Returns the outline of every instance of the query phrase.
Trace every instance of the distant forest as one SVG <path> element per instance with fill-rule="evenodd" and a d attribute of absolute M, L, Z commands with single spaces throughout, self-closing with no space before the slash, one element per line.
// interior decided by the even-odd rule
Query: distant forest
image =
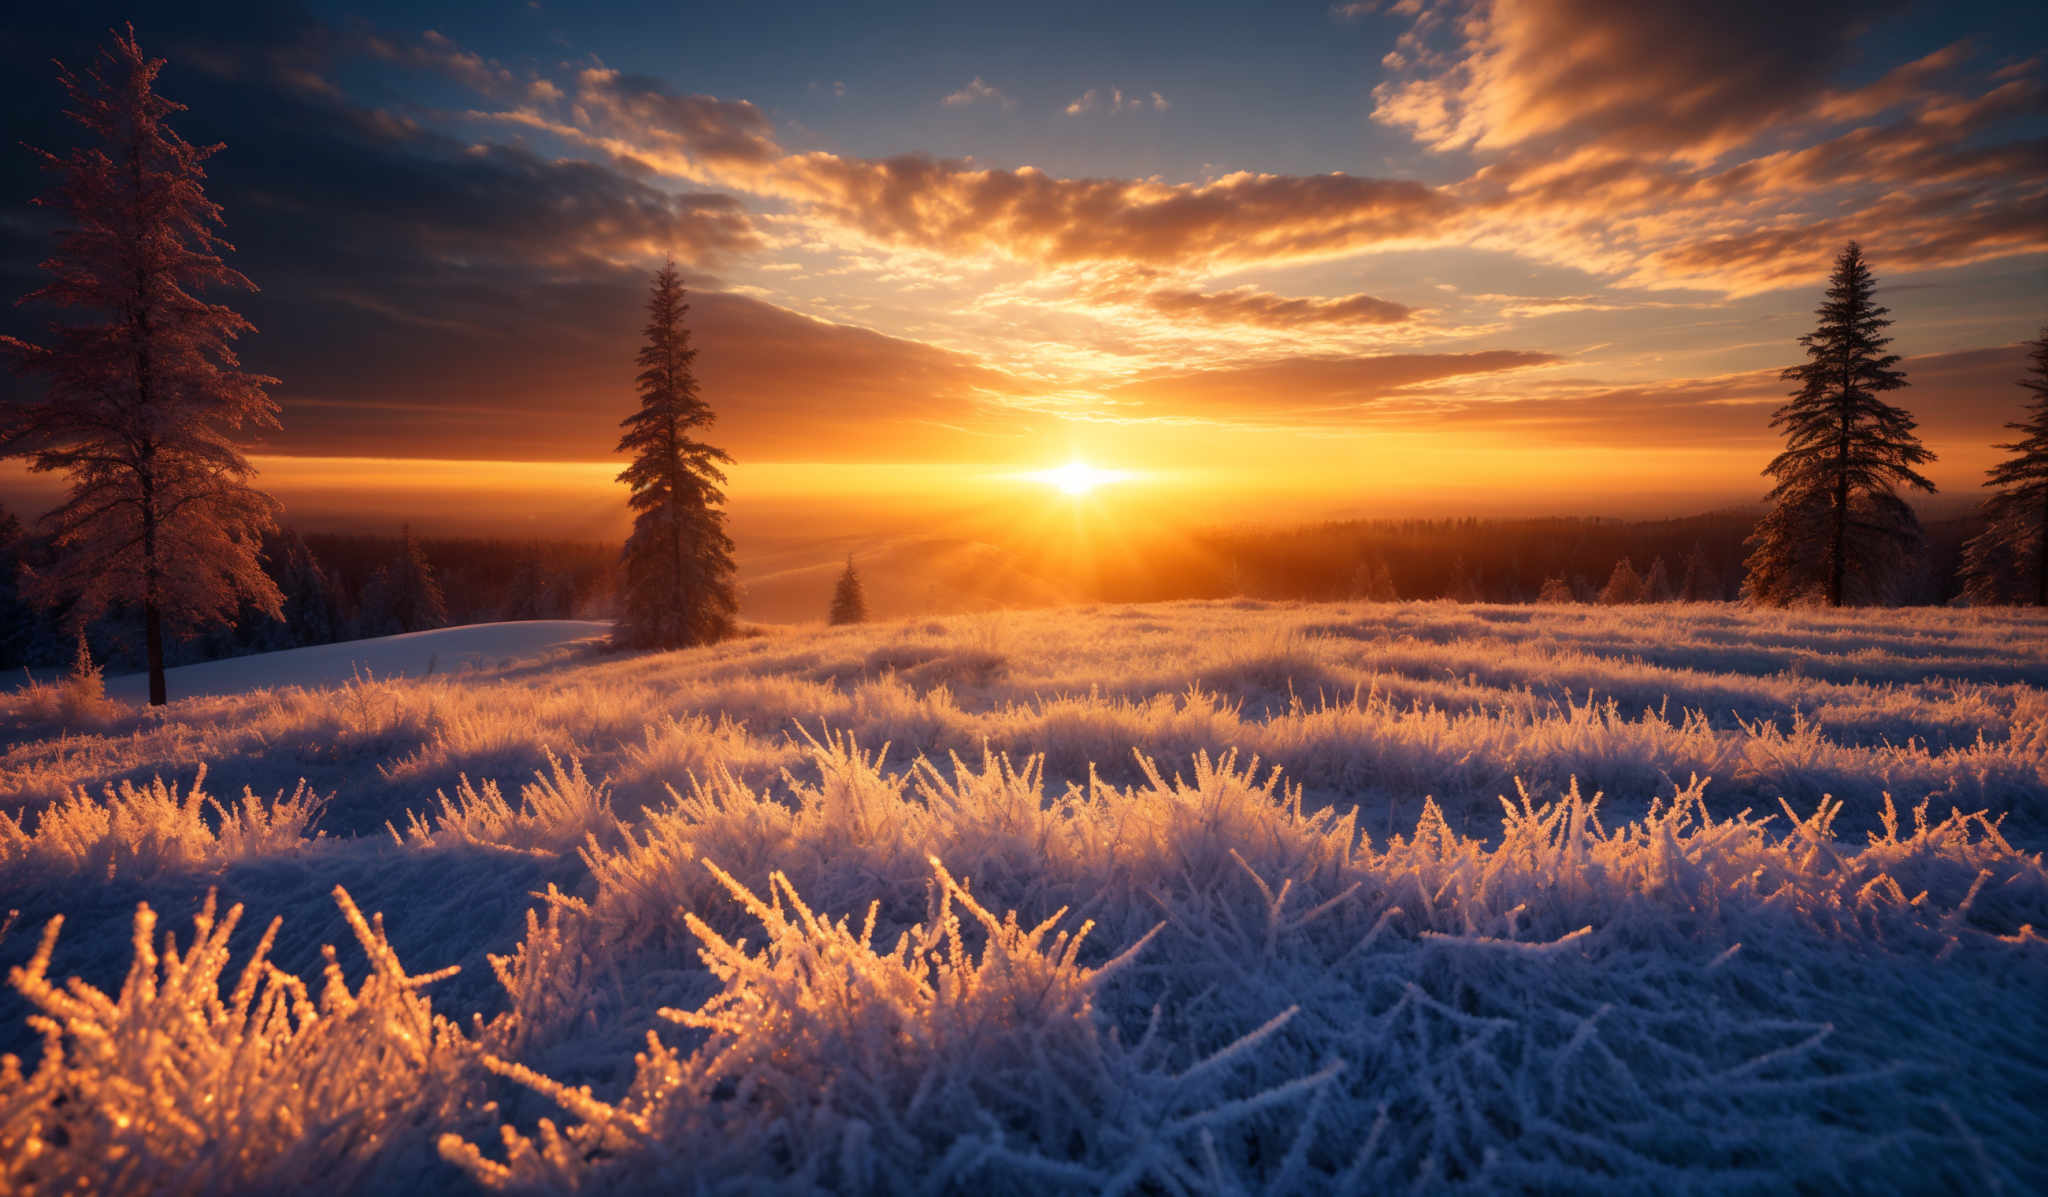
<path fill-rule="evenodd" d="M 1135 602 L 1244 596 L 1275 600 L 1432 599 L 1503 603 L 1563 601 L 1558 582 L 1573 602 L 1601 602 L 1623 561 L 1642 586 L 1628 601 L 1733 601 L 1738 595 L 1747 538 L 1756 526 L 1754 511 L 1732 510 L 1682 518 L 1642 521 L 1582 518 L 1347 521 L 1296 527 L 1213 529 L 1091 563 L 1033 561 L 1009 553 L 996 569 L 984 561 L 975 578 L 890 577 L 886 561 L 862 566 L 873 594 L 899 596 L 874 604 L 876 617 L 1063 601 Z M 286 530 L 265 542 L 264 564 L 286 597 L 283 621 L 246 609 L 235 625 L 174 643 L 169 658 L 177 664 L 445 625 L 515 619 L 610 619 L 617 610 L 619 551 L 615 543 L 294 533 Z M 0 668 L 55 667 L 70 663 L 76 643 L 63 632 L 63 611 L 35 608 L 18 595 L 18 569 L 47 561 L 48 547 L 0 511 Z M 1956 576 L 1964 542 L 1983 529 L 1981 516 L 1929 521 L 1918 571 L 1900 590 L 1907 605 L 1947 604 L 1961 593 Z M 141 667 L 134 621 L 116 612 L 95 623 L 88 637 L 96 659 L 117 673 Z M 825 619 L 835 573 L 820 572 L 815 619 Z"/>
<path fill-rule="evenodd" d="M 264 539 L 263 565 L 284 595 L 282 620 L 245 606 L 232 627 L 215 627 L 200 635 L 173 642 L 166 655 L 173 665 L 456 624 L 522 619 L 611 618 L 615 604 L 617 544 L 318 533 L 303 535 L 287 529 Z M 65 632 L 65 609 L 36 608 L 19 594 L 20 567 L 40 568 L 50 559 L 49 545 L 0 511 L 0 668 L 49 667 L 71 663 L 77 642 Z M 133 614 L 116 610 L 92 624 L 87 636 L 95 659 L 114 673 L 141 668 L 144 657 Z"/>
<path fill-rule="evenodd" d="M 1645 593 L 1647 600 L 1732 601 L 1739 597 L 1747 540 L 1757 525 L 1756 511 L 1730 510 L 1687 517 L 1644 521 L 1585 518 L 1418 520 L 1334 522 L 1286 530 L 1250 529 L 1207 534 L 1197 541 L 1209 563 L 1204 578 L 1173 578 L 1165 589 L 1138 578 L 1119 579 L 1101 598 L 1128 601 L 1236 593 L 1269 599 L 1403 598 L 1509 603 L 1541 602 L 1546 582 L 1561 579 L 1575 602 L 1596 602 L 1622 561 L 1646 581 L 1659 574 L 1666 588 Z M 1902 580 L 1896 598 L 1903 605 L 1944 605 L 1961 594 L 1957 576 L 1964 543 L 1985 527 L 1981 515 L 1926 522 L 1925 545 L 1913 575 Z M 1381 564 L 1392 594 L 1370 592 Z M 1696 581 L 1692 595 L 1679 594 L 1689 570 Z"/>

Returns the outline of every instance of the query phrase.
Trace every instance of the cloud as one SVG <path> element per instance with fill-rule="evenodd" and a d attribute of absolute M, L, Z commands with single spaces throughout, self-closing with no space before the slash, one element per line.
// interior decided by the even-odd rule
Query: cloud
<path fill-rule="evenodd" d="M 1798 145 L 1707 167 L 1590 144 L 1568 153 L 1509 151 L 1453 188 L 1494 242 L 1612 275 L 1635 286 L 1699 286 L 1737 295 L 1816 281 L 1843 240 L 1858 238 L 1884 259 L 1913 268 L 1948 267 L 2043 249 L 2039 213 L 2048 181 L 2048 138 L 1998 139 L 2002 126 L 2048 113 L 2048 89 L 2037 76 L 2018 75 L 1966 98 L 1926 92 L 1901 116 Z"/>
<path fill-rule="evenodd" d="M 2048 148 L 2041 139 L 1999 142 L 1999 126 L 2048 113 L 2039 67 L 2007 68 L 1983 87 L 1968 87 L 1969 46 L 1959 42 L 1899 65 L 1864 86 L 1839 86 L 1833 65 L 1856 40 L 1852 29 L 1812 22 L 1801 7 L 1786 36 L 1819 55 L 1815 70 L 1795 72 L 1794 97 L 1730 99 L 1711 71 L 1763 33 L 1764 18 L 1742 8 L 1730 26 L 1667 62 L 1646 50 L 1659 36 L 1689 34 L 1702 17 L 1658 3 L 1619 14 L 1602 6 L 1565 34 L 1580 0 L 1516 0 L 1469 12 L 1440 5 L 1398 5 L 1414 22 L 1396 53 L 1416 85 L 1462 88 L 1434 135 L 1439 145 L 1493 147 L 1469 177 L 1443 185 L 1342 175 L 1298 176 L 1239 173 L 1199 184 L 1128 178 L 1061 178 L 1027 166 L 1004 169 L 915 153 L 884 159 L 783 151 L 765 114 L 748 102 L 676 94 L 654 81 L 583 68 L 561 103 L 530 102 L 488 115 L 581 142 L 626 168 L 734 188 L 795 207 L 799 222 L 883 245 L 978 262 L 1009 260 L 1051 269 L 1077 263 L 1144 264 L 1188 273 L 1339 258 L 1389 248 L 1476 245 L 1576 267 L 1634 287 L 1701 287 L 1736 294 L 1813 282 L 1837 242 L 1853 235 L 1899 263 L 1931 268 L 2032 251 L 2040 242 L 2025 233 L 2048 178 Z M 1163 107 L 1166 98 L 1092 88 L 1066 107 L 1073 114 Z M 1887 122 L 1816 137 L 1817 113 L 1836 119 L 1890 114 Z M 442 44 L 421 52 L 471 78 L 470 58 Z M 978 77 L 948 102 L 976 103 L 1002 94 Z M 1528 49 L 1551 36 L 1563 37 L 1566 67 Z M 1784 70 L 1782 46 L 1762 53 L 1763 70 Z M 1762 153 L 1729 148 L 1764 135 Z M 1798 236 L 1819 239 L 1802 253 Z"/>
<path fill-rule="evenodd" d="M 227 143 L 208 164 L 208 195 L 222 205 L 237 265 L 265 289 L 230 299 L 259 329 L 237 346 L 250 368 L 278 376 L 285 427 L 260 447 L 269 452 L 599 461 L 612 457 L 619 418 L 628 412 L 650 260 L 672 251 L 686 264 L 704 393 L 720 414 L 715 441 L 746 459 L 981 459 L 1045 423 L 1006 406 L 1023 384 L 969 356 L 918 341 L 810 318 L 771 303 L 719 290 L 718 269 L 764 248 L 764 233 L 733 195 L 663 186 L 607 163 L 548 157 L 517 146 L 466 143 L 381 112 L 290 87 L 263 68 L 269 49 L 231 44 L 222 52 L 232 71 L 177 73 L 164 90 L 190 107 L 178 127 L 195 141 Z M 605 72 L 584 75 L 573 94 L 603 100 L 604 120 L 660 121 L 695 152 L 750 162 L 767 125 L 752 106 L 680 95 Z M 16 71 L 0 92 L 35 141 L 66 145 L 59 92 L 45 74 Z M 0 274 L 19 295 L 48 250 L 46 221 L 16 221 L 17 199 L 0 209 Z M 7 196 L 32 196 L 41 184 L 25 154 L 0 159 Z M 4 331 L 32 334 L 37 312 L 0 308 Z"/>
<path fill-rule="evenodd" d="M 1162 282 L 1158 271 L 1134 270 L 1112 279 L 1082 286 L 1079 293 L 1091 303 L 1135 307 L 1176 320 L 1221 325 L 1242 325 L 1281 330 L 1339 326 L 1399 324 L 1411 320 L 1417 309 L 1362 293 L 1332 297 L 1284 297 L 1249 285 L 1213 292 Z"/>
<path fill-rule="evenodd" d="M 581 123 L 713 165 L 725 164 L 752 165 L 768 162 L 780 153 L 769 119 L 752 102 L 679 93 L 660 80 L 601 67 L 580 69 L 575 78 L 573 113 Z"/>
<path fill-rule="evenodd" d="M 536 460 L 605 460 L 613 454 L 619 420 L 635 403 L 632 380 L 646 285 L 645 271 L 624 268 L 533 289 L 510 325 L 491 329 L 488 338 L 386 325 L 379 359 L 354 372 L 299 372 L 326 380 L 322 387 L 283 385 L 284 430 L 265 447 L 271 451 L 333 455 L 501 457 Z M 718 416 L 709 438 L 743 460 L 886 461 L 988 459 L 1040 435 L 1047 420 L 1007 405 L 1024 384 L 963 354 L 857 327 L 820 321 L 750 297 L 716 291 L 690 293 L 688 315 L 701 391 Z M 457 284 L 436 290 L 442 307 L 458 314 L 488 309 L 489 297 Z M 571 322 L 583 332 L 566 340 L 552 331 Z"/>
<path fill-rule="evenodd" d="M 997 257 L 1050 265 L 1088 261 L 1120 261 L 1190 267 L 1203 264 L 1294 261 L 1331 256 L 1427 236 L 1455 214 L 1456 204 L 1434 188 L 1411 181 L 1367 179 L 1341 174 L 1296 177 L 1238 172 L 1204 184 L 1171 184 L 1151 180 L 1059 178 L 1029 167 L 1012 170 L 978 169 L 966 163 L 913 154 L 875 161 L 818 153 L 786 159 L 780 174 L 784 193 L 811 203 L 821 216 L 880 241 L 956 254 Z"/>
<path fill-rule="evenodd" d="M 1993 198 L 1965 186 L 1915 195 L 1894 194 L 1846 216 L 1794 221 L 1686 241 L 1648 255 L 1641 273 L 1666 282 L 1701 281 L 1732 294 L 1754 293 L 1824 278 L 1842 245 L 1853 238 L 1863 241 L 1874 268 L 1882 273 L 1942 268 L 2022 254 L 2048 252 L 2048 192 Z"/>
<path fill-rule="evenodd" d="M 1857 39 L 1874 18 L 1900 6 L 1892 2 L 1826 0 L 1790 5 L 1770 0 L 1737 0 L 1705 6 L 1692 0 L 1646 0 L 1622 5 L 1596 0 L 1497 0 L 1473 7 L 1449 3 L 1418 5 L 1416 25 L 1398 46 L 1417 67 L 1412 77 L 1376 87 L 1375 119 L 1409 130 L 1433 148 L 1501 149 L 1540 140 L 1601 144 L 1639 152 L 1704 160 L 1746 143 L 1766 127 L 1827 97 L 1831 79 L 1850 59 Z"/>
<path fill-rule="evenodd" d="M 1615 384 L 1562 381 L 1510 395 L 1464 397 L 1416 414 L 1418 422 L 1481 426 L 1513 431 L 1545 442 L 1623 448 L 1644 445 L 1646 429 L 1663 443 L 1755 451 L 1759 470 L 1781 440 L 1769 424 L 1770 414 L 1788 399 L 1788 387 L 1775 368 L 1713 376 Z M 1979 458 L 2019 410 L 2025 394 L 2015 383 L 2027 367 L 2027 346 L 2013 344 L 1910 357 L 1900 363 L 1910 385 L 1888 398 L 1917 417 L 1921 437 L 1940 454 L 1969 458 L 1939 469 L 1968 492 L 1981 480 Z"/>
<path fill-rule="evenodd" d="M 1105 391 L 1106 411 L 1114 418 L 1257 424 L 1276 421 L 1293 426 L 1367 418 L 1417 384 L 1553 364 L 1562 359 L 1548 353 L 1513 349 L 1466 353 L 1359 356 L 1317 355 L 1290 356 L 1248 365 L 1159 374 Z"/>
<path fill-rule="evenodd" d="M 1151 91 L 1145 95 L 1133 93 L 1128 96 L 1121 88 L 1098 89 L 1090 88 L 1066 106 L 1064 110 L 1067 116 L 1078 116 L 1097 111 L 1116 113 L 1147 110 L 1161 112 L 1168 110 L 1172 105 L 1159 91 Z"/>
<path fill-rule="evenodd" d="M 984 82 L 981 77 L 976 76 L 971 82 L 943 98 L 942 105 L 949 107 L 963 107 L 986 101 L 996 104 L 1005 110 L 1015 109 L 1015 102 L 1000 90 Z"/>

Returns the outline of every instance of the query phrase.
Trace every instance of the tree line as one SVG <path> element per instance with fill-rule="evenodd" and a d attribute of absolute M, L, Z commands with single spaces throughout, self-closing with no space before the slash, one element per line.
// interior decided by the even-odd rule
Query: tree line
<path fill-rule="evenodd" d="M 191 145 L 169 124 L 181 107 L 154 89 L 164 62 L 144 55 L 128 27 L 83 75 L 60 67 L 60 81 L 87 142 L 62 155 L 35 150 L 55 182 L 38 201 L 68 217 L 30 301 L 66 312 L 39 342 L 0 337 L 17 371 L 42 378 L 40 393 L 0 407 L 0 455 L 67 479 L 65 499 L 42 519 L 44 550 L 24 557 L 6 600 L 61 608 L 72 631 L 111 618 L 139 623 L 152 705 L 166 702 L 167 640 L 266 625 L 313 637 L 326 627 L 419 629 L 449 617 L 425 551 L 411 538 L 350 597 L 336 593 L 303 542 L 279 533 L 280 504 L 257 488 L 238 436 L 279 425 L 271 378 L 242 368 L 233 343 L 253 326 L 207 291 L 256 289 L 225 261 L 222 211 L 204 195 L 205 161 L 223 147 Z M 1920 469 L 1932 461 L 1909 412 L 1884 397 L 1907 387 L 1869 267 L 1852 241 L 1838 259 L 1801 363 L 1783 372 L 1796 389 L 1771 418 L 1786 446 L 1767 466 L 1769 510 L 1745 538 L 1739 596 L 1755 603 L 1893 603 L 1924 560 L 1928 538 L 1903 493 L 1935 491 Z M 672 260 L 654 276 L 638 363 L 638 406 L 620 422 L 632 531 L 621 556 L 615 644 L 629 648 L 672 648 L 711 642 L 733 633 L 738 605 L 723 499 L 730 456 L 704 439 L 716 416 L 696 384 L 683 282 Z M 2033 345 L 2026 409 L 1990 478 L 1984 530 L 1962 547 L 1961 572 L 1970 601 L 2048 603 L 2048 328 Z M 1592 598 L 1613 602 L 1726 595 L 1727 567 L 1700 551 L 1678 561 L 1617 559 Z M 1354 597 L 1395 597 L 1401 588 L 1385 558 L 1358 558 L 1347 579 Z M 829 604 L 832 623 L 857 622 L 867 611 L 851 559 Z M 1535 598 L 1584 598 L 1592 582 L 1560 573 L 1544 577 Z M 1448 598 L 1486 598 L 1483 580 L 1456 562 Z"/>
<path fill-rule="evenodd" d="M 618 546 L 597 542 L 413 537 L 408 529 L 398 534 L 299 532 L 286 526 L 265 535 L 258 552 L 282 599 L 275 616 L 245 600 L 231 622 L 216 623 L 165 645 L 167 666 L 456 625 L 509 620 L 613 618 L 617 604 Z M 61 666 L 73 660 L 81 627 L 97 662 L 120 673 L 147 667 L 134 610 L 120 602 L 82 625 L 72 619 L 70 604 L 38 604 L 21 591 L 22 572 L 47 572 L 57 551 L 51 540 L 0 509 L 0 671 Z"/>

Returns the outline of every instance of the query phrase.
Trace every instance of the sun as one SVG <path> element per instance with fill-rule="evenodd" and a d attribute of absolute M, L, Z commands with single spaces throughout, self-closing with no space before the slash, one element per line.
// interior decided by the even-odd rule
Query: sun
<path fill-rule="evenodd" d="M 1037 472 L 1030 476 L 1036 480 L 1052 486 L 1067 495 L 1076 496 L 1086 495 L 1101 486 L 1119 480 L 1126 476 L 1121 472 L 1102 469 L 1080 462 L 1071 462 L 1065 465 Z"/>

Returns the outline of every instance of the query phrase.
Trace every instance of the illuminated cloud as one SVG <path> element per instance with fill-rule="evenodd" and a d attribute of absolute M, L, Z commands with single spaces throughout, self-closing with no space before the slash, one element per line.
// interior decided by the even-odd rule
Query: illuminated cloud
<path fill-rule="evenodd" d="M 1691 0 L 1646 0 L 1621 5 L 1601 0 L 1503 0 L 1471 5 L 1453 2 L 1414 4 L 1415 23 L 1399 46 L 1403 64 L 1414 63 L 1413 76 L 1377 86 L 1375 118 L 1408 129 L 1436 149 L 1502 149 L 1537 140 L 1590 141 L 1639 152 L 1705 159 L 1746 143 L 1762 129 L 1829 96 L 1829 83 L 1872 18 L 1899 5 L 1848 0 L 1788 4 L 1759 0 L 1702 5 Z"/>
<path fill-rule="evenodd" d="M 1362 293 L 1331 297 L 1285 297 L 1248 285 L 1220 291 L 1208 291 L 1161 281 L 1159 272 L 1140 269 L 1125 272 L 1119 277 L 1082 286 L 1081 295 L 1092 303 L 1135 307 L 1180 321 L 1253 326 L 1268 329 L 1294 329 L 1326 326 L 1389 325 L 1409 321 L 1415 314 L 1415 308 Z"/>
<path fill-rule="evenodd" d="M 1355 176 L 1231 173 L 1199 184 L 1158 179 L 1061 177 L 1029 166 L 1003 168 L 915 153 L 880 159 L 782 149 L 765 114 L 749 102 L 675 93 L 655 81 L 584 67 L 559 103 L 529 102 L 488 115 L 594 147 L 620 164 L 797 205 L 803 221 L 874 242 L 961 260 L 1021 262 L 1048 269 L 1088 262 L 1162 267 L 1189 273 L 1336 259 L 1379 250 L 1478 244 L 1579 267 L 1633 286 L 1687 286 L 1739 294 L 1814 281 L 1840 241 L 1859 236 L 1878 257 L 1916 268 L 1960 265 L 2041 248 L 2031 235 L 2048 169 L 2042 140 L 1997 141 L 2000 126 L 2048 113 L 2039 64 L 2013 64 L 1978 88 L 1967 45 L 1959 42 L 1900 65 L 1862 87 L 1830 82 L 1861 27 L 1853 20 L 1821 21 L 1802 7 L 1784 30 L 1754 12 L 1723 27 L 1686 5 L 1584 6 L 1576 0 L 1524 0 L 1462 12 L 1445 6 L 1395 5 L 1414 23 L 1395 56 L 1412 77 L 1381 86 L 1376 114 L 1439 147 L 1488 151 L 1468 177 L 1445 185 Z M 1065 107 L 1069 115 L 1166 107 L 1165 97 L 1091 88 Z M 460 81 L 496 77 L 450 45 L 428 44 L 416 52 Z M 1812 57 L 1793 90 L 1756 94 L 1755 79 L 1786 71 L 1786 54 Z M 978 76 L 944 103 L 1009 102 Z M 1688 48 L 1671 58 L 1649 53 L 1657 37 L 1682 35 Z M 1300 324 L 1310 312 L 1273 307 L 1273 321 Z M 1719 73 L 1759 41 L 1768 42 L 1740 69 Z M 1195 291 L 1177 300 L 1189 316 L 1205 305 Z M 1886 123 L 1843 129 L 1842 122 L 1880 117 Z M 1241 316 L 1256 316 L 1259 301 L 1233 305 Z"/>
<path fill-rule="evenodd" d="M 1145 94 L 1133 93 L 1127 96 L 1121 88 L 1098 89 L 1090 88 L 1066 106 L 1064 110 L 1067 116 L 1078 116 L 1098 111 L 1113 113 L 1144 111 L 1164 112 L 1171 107 L 1170 102 L 1157 90 Z"/>
<path fill-rule="evenodd" d="M 580 122 L 602 131 L 647 142 L 657 149 L 678 153 L 709 164 L 756 164 L 768 161 L 780 153 L 768 118 L 753 104 L 744 100 L 723 100 L 710 96 L 678 93 L 659 80 L 600 67 L 588 67 L 576 73 L 572 110 Z"/>
<path fill-rule="evenodd" d="M 971 82 L 942 99 L 942 105 L 949 107 L 964 107 L 980 102 L 993 103 L 1007 111 L 1015 107 L 1014 101 L 1000 90 L 984 82 L 981 77 L 976 76 Z"/>
<path fill-rule="evenodd" d="M 825 218 L 883 242 L 953 253 L 1056 265 L 1086 261 L 1117 261 L 1185 267 L 1205 264 L 1281 262 L 1329 257 L 1408 240 L 1426 240 L 1455 213 L 1456 204 L 1440 192 L 1420 183 L 1334 174 L 1303 177 L 1237 172 L 1202 185 L 1148 180 L 1058 178 L 1033 168 L 989 169 L 915 154 L 874 161 L 816 153 L 785 159 L 780 176 L 785 193 L 807 200 Z"/>

